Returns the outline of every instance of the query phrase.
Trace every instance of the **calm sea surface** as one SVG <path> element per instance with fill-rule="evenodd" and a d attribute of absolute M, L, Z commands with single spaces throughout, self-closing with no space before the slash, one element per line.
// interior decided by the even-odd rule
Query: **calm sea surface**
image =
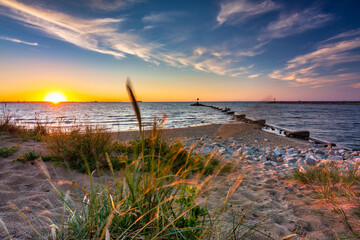
<path fill-rule="evenodd" d="M 309 130 L 312 137 L 314 137 L 336 143 L 340 146 L 360 149 L 360 105 L 294 104 L 274 104 L 254 102 L 210 102 L 205 104 L 226 108 L 227 107 L 236 112 L 246 114 L 248 117 L 256 119 L 266 119 L 268 123 L 292 130 Z M 1 116 L 5 111 L 9 113 L 22 124 L 30 126 L 40 120 L 41 122 L 53 127 L 59 126 L 59 125 L 68 127 L 79 124 L 84 125 L 88 124 L 93 125 L 99 125 L 113 131 L 126 130 L 137 130 L 137 125 L 136 118 L 132 109 L 131 103 L 63 103 L 56 105 L 48 103 L 8 103 L 2 105 Z M 165 126 L 167 128 L 194 126 L 203 125 L 213 123 L 225 123 L 231 121 L 231 116 L 210 108 L 200 107 L 193 107 L 188 103 L 154 103 L 143 102 L 139 103 L 143 120 L 145 122 L 145 126 L 150 127 L 155 116 L 161 118 L 164 114 L 168 117 Z"/>

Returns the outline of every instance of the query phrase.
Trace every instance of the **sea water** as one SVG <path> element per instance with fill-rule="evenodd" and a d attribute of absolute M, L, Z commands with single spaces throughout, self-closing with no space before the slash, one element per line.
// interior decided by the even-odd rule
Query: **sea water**
<path fill-rule="evenodd" d="M 309 130 L 312 137 L 318 138 L 335 143 L 340 146 L 355 149 L 360 149 L 360 105 L 314 104 L 281 104 L 262 102 L 208 102 L 205 104 L 225 108 L 229 108 L 237 113 L 246 114 L 249 118 L 258 119 L 265 119 L 268 123 L 292 130 Z M 40 122 L 50 127 L 69 127 L 79 125 L 94 125 L 103 127 L 111 131 L 134 130 L 138 129 L 137 121 L 131 103 L 103 103 L 99 102 L 85 103 L 69 103 L 56 104 L 46 103 L 10 103 L 2 104 L 0 115 L 9 114 L 21 124 L 31 126 Z M 190 102 L 165 102 L 159 103 L 139 102 L 142 118 L 145 128 L 150 128 L 155 118 L 160 119 L 166 116 L 165 128 L 173 128 L 204 125 L 214 123 L 226 123 L 230 121 L 232 116 L 211 108 L 190 106 Z"/>

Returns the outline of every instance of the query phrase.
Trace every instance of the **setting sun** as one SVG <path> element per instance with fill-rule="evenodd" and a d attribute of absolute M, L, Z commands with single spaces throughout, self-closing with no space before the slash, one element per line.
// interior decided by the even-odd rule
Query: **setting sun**
<path fill-rule="evenodd" d="M 60 102 L 66 102 L 67 100 L 66 96 L 62 93 L 58 92 L 50 92 L 46 94 L 44 98 L 44 101 L 49 102 L 55 103 L 56 104 Z"/>

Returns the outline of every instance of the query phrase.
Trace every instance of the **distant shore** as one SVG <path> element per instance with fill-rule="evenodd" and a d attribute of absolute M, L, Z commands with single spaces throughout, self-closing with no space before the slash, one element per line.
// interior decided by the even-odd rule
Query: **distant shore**
<path fill-rule="evenodd" d="M 266 103 L 275 104 L 313 104 L 320 105 L 318 104 L 326 105 L 324 104 L 342 105 L 360 105 L 360 101 L 270 101 Z"/>

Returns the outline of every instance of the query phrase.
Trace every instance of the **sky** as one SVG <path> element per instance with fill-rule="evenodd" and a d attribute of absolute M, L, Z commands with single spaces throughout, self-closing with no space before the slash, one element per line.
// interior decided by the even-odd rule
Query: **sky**
<path fill-rule="evenodd" d="M 102 0 L 59 0 L 55 1 L 37 0 L 0 0 L 0 101 L 42 101 L 48 92 L 55 91 L 64 93 L 69 101 L 128 101 L 125 85 L 127 77 L 131 79 L 138 99 L 144 101 L 194 101 L 197 97 L 204 101 L 264 101 L 276 99 L 285 101 L 312 100 L 351 101 L 360 100 L 360 0 L 287 1 L 269 0 Z"/>

